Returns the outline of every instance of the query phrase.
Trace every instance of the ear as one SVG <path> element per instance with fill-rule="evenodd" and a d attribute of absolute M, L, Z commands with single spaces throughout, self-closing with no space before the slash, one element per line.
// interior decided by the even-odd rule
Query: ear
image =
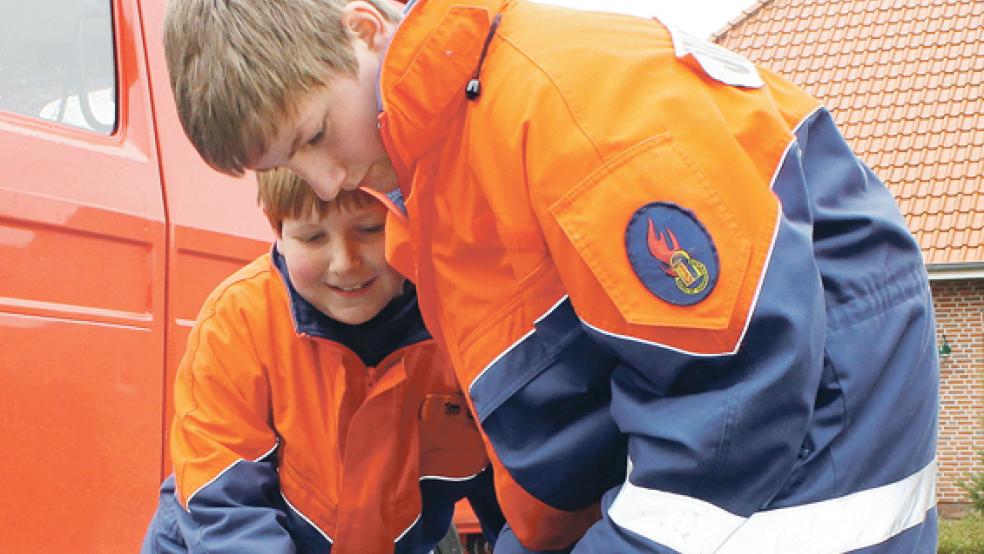
<path fill-rule="evenodd" d="M 353 40 L 357 39 L 362 41 L 371 52 L 378 53 L 384 51 L 396 29 L 396 24 L 390 21 L 373 5 L 362 0 L 355 0 L 346 4 L 341 10 L 341 20 L 344 27 L 349 33 Z"/>

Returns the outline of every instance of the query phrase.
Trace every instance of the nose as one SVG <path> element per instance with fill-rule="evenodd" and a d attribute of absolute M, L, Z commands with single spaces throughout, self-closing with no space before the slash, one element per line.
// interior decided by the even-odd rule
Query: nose
<path fill-rule="evenodd" d="M 306 157 L 296 156 L 287 167 L 308 184 L 322 201 L 330 201 L 334 199 L 343 186 L 347 173 L 342 165 L 325 157 Z"/>
<path fill-rule="evenodd" d="M 337 239 L 332 241 L 331 250 L 331 260 L 329 266 L 329 270 L 336 275 L 343 274 L 358 269 L 361 263 L 361 259 L 358 253 L 357 246 L 351 241 L 342 236 Z"/>

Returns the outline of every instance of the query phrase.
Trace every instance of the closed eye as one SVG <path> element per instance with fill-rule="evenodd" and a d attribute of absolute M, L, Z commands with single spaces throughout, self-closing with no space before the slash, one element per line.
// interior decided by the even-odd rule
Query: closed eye
<path fill-rule="evenodd" d="M 312 234 L 299 237 L 299 240 L 304 243 L 313 243 L 320 240 L 325 237 L 325 232 L 318 232 Z"/>
<path fill-rule="evenodd" d="M 316 145 L 322 140 L 325 135 L 325 129 L 323 125 L 308 139 L 307 144 L 310 145 Z"/>

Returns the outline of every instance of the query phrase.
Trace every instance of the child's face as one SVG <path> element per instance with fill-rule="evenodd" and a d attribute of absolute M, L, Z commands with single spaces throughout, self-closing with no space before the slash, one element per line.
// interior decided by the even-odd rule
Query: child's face
<path fill-rule="evenodd" d="M 296 117 L 284 121 L 271 140 L 267 151 L 251 166 L 255 169 L 287 167 L 308 183 L 322 200 L 332 200 L 341 188 L 350 190 L 363 186 L 384 192 L 392 191 L 397 185 L 395 174 L 381 140 L 377 123 L 376 83 L 382 53 L 357 38 L 353 43 L 359 70 L 356 76 L 337 75 L 330 80 L 328 86 L 312 90 L 298 99 Z"/>
<path fill-rule="evenodd" d="M 325 218 L 319 218 L 316 212 L 305 218 L 285 218 L 278 239 L 278 246 L 285 259 L 291 281 L 299 294 L 323 313 L 340 322 L 353 325 L 366 322 L 380 312 L 390 301 L 401 293 L 404 279 L 386 263 L 384 252 L 384 226 L 387 209 L 380 203 L 372 202 L 364 206 L 333 206 Z"/>

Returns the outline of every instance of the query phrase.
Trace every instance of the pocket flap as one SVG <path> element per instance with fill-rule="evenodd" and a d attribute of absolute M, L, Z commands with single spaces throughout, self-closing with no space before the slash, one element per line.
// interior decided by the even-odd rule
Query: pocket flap
<path fill-rule="evenodd" d="M 619 328 L 608 328 L 613 318 L 605 312 L 605 303 L 596 301 L 598 290 L 569 290 L 579 315 L 588 322 L 605 321 L 607 332 L 622 333 L 674 346 L 674 333 L 662 328 L 722 331 L 714 347 L 737 344 L 767 256 L 751 256 L 753 248 L 770 249 L 778 207 L 772 192 L 757 183 L 749 189 L 748 203 L 758 207 L 745 213 L 744 206 L 728 205 L 698 166 L 668 132 L 638 144 L 601 168 L 553 204 L 549 210 L 576 252 L 623 320 Z M 760 214 L 771 215 L 771 221 L 754 221 Z M 739 210 L 743 219 L 740 225 L 734 217 Z M 749 186 L 745 183 L 728 183 L 730 187 Z M 654 329 L 639 329 L 632 326 L 643 326 Z"/>

